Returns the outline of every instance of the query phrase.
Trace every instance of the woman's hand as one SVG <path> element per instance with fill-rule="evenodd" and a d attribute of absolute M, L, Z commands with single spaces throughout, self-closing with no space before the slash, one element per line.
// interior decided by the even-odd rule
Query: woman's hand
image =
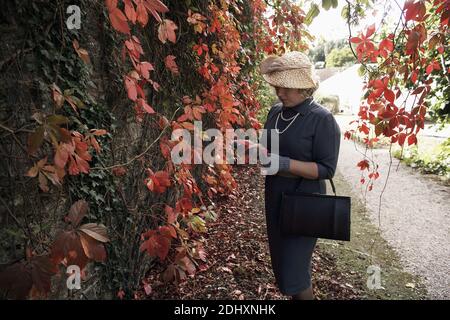
<path fill-rule="evenodd" d="M 269 153 L 268 156 L 269 162 L 266 164 L 261 164 L 263 168 L 261 170 L 261 174 L 266 175 L 274 175 L 278 173 L 286 173 L 290 172 L 290 164 L 291 160 L 289 157 L 281 156 L 277 154 L 273 153 Z"/>

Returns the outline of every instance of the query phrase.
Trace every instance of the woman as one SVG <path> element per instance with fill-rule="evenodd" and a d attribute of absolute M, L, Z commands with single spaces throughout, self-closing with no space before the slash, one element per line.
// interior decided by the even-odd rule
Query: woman
<path fill-rule="evenodd" d="M 268 236 L 272 265 L 278 287 L 283 294 L 289 295 L 294 299 L 314 299 L 311 282 L 310 268 L 312 255 L 317 239 L 309 237 L 285 237 L 281 235 L 277 223 L 279 214 L 281 197 L 282 192 L 299 190 L 312 193 L 316 192 L 326 194 L 325 180 L 334 176 L 338 159 L 340 143 L 340 129 L 331 112 L 313 100 L 312 95 L 318 86 L 318 82 L 314 79 L 312 65 L 307 56 L 299 52 L 289 52 L 280 57 L 269 57 L 261 63 L 261 71 L 265 80 L 274 87 L 281 103 L 274 105 L 269 112 L 264 128 L 269 130 L 274 128 L 279 136 L 279 144 L 278 155 L 271 153 L 271 157 L 276 157 L 279 164 L 275 174 L 267 175 L 265 179 L 265 205 Z M 268 134 L 267 149 L 271 152 L 270 134 Z"/>

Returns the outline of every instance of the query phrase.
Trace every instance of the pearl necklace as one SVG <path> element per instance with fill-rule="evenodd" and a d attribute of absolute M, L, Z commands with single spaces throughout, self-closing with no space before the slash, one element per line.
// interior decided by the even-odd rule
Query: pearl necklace
<path fill-rule="evenodd" d="M 282 112 L 284 111 L 282 111 L 278 114 L 275 125 L 275 129 L 278 134 L 282 134 L 283 133 L 294 123 L 296 119 L 300 114 L 301 113 L 298 113 L 294 116 L 290 118 L 287 119 L 282 116 Z M 281 115 L 282 120 L 287 121 L 291 121 L 286 127 L 286 128 L 281 131 L 278 128 L 278 122 Z M 309 104 L 310 106 L 314 99 L 313 99 L 312 99 Z"/>
<path fill-rule="evenodd" d="M 292 117 L 287 119 L 283 117 L 283 111 L 280 112 L 281 116 L 281 119 L 285 121 L 289 121 L 295 118 L 296 116 L 297 115 L 292 116 Z"/>
<path fill-rule="evenodd" d="M 280 112 L 277 117 L 275 125 L 275 129 L 278 134 L 282 134 L 283 133 L 294 123 L 296 119 L 300 114 L 301 113 L 297 113 L 297 114 L 288 120 L 292 120 L 291 121 L 286 127 L 286 128 L 281 131 L 278 128 L 278 123 L 281 113 L 282 112 Z M 283 117 L 282 119 L 284 120 Z"/>

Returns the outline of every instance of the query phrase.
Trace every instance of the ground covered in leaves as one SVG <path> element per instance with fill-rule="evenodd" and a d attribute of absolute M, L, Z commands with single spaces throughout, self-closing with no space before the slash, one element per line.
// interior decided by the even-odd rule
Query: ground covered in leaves
<path fill-rule="evenodd" d="M 205 246 L 208 256 L 207 270 L 199 271 L 196 275 L 177 285 L 164 283 L 157 280 L 156 274 L 150 274 L 148 279 L 152 287 L 151 292 L 147 292 L 148 299 L 271 299 L 289 299 L 279 292 L 276 286 L 271 267 L 266 231 L 264 208 L 264 178 L 260 175 L 258 167 L 244 166 L 239 166 L 234 174 L 239 186 L 228 198 L 217 199 L 216 205 L 217 221 L 211 224 L 205 237 Z M 317 299 L 357 299 L 364 296 L 363 289 L 364 280 L 348 273 L 343 271 L 337 271 L 335 255 L 319 248 L 314 253 L 312 269 L 314 291 Z"/>

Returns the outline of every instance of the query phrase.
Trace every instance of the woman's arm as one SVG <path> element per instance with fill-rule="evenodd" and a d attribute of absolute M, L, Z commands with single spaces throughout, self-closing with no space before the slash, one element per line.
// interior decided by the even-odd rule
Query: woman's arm
<path fill-rule="evenodd" d="M 289 168 L 289 172 L 294 175 L 304 177 L 304 178 L 313 180 L 318 179 L 319 175 L 318 174 L 318 166 L 316 162 L 307 162 L 291 159 L 290 158 Z"/>

